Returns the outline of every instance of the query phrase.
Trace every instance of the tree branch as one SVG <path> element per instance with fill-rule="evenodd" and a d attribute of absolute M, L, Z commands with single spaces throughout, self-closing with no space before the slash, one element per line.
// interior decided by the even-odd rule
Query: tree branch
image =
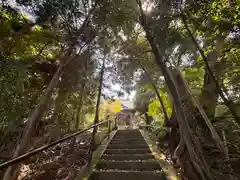
<path fill-rule="evenodd" d="M 236 122 L 240 125 L 240 118 L 237 112 L 237 111 L 234 106 L 234 103 L 226 97 L 225 96 L 218 82 L 215 77 L 214 73 L 212 71 L 208 62 L 208 58 L 205 56 L 204 52 L 201 48 L 197 42 L 188 26 L 186 18 L 184 14 L 182 13 L 181 12 L 181 17 L 185 27 L 193 43 L 196 47 L 203 59 L 205 66 L 207 70 L 207 71 L 214 82 L 216 86 L 216 89 L 218 93 L 224 102 L 224 104 L 228 107 Z"/>

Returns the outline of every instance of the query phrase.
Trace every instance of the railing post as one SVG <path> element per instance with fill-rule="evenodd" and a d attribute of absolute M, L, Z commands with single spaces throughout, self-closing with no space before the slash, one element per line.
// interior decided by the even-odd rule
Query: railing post
<path fill-rule="evenodd" d="M 111 128 L 111 120 L 108 120 L 108 140 L 110 138 Z"/>
<path fill-rule="evenodd" d="M 88 168 L 91 164 L 93 151 L 92 144 L 92 142 L 90 142 L 89 150 L 88 155 L 88 159 L 87 164 Z"/>
<path fill-rule="evenodd" d="M 114 123 L 114 129 L 117 130 L 117 118 L 115 116 Z"/>
<path fill-rule="evenodd" d="M 89 167 L 91 165 L 92 157 L 95 146 L 95 136 L 97 132 L 98 128 L 98 126 L 94 126 L 96 127 L 93 127 L 93 129 L 90 145 L 89 150 L 88 163 L 87 161 L 88 165 Z"/>

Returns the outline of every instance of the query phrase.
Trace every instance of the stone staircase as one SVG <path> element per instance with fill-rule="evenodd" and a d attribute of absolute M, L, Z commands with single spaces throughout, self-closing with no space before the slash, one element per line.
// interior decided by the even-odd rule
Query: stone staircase
<path fill-rule="evenodd" d="M 139 130 L 134 130 L 131 129 L 127 130 L 118 130 L 105 151 L 95 170 L 92 173 L 88 180 L 165 180 L 167 179 L 164 175 L 159 164 L 155 159 L 150 150 L 147 144 L 141 134 Z"/>

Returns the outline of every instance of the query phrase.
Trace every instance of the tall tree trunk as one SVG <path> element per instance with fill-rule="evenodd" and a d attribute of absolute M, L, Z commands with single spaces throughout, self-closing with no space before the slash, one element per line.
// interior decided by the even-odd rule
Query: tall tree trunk
<path fill-rule="evenodd" d="M 168 118 L 169 120 L 166 108 L 162 99 L 158 91 L 158 89 L 153 80 L 148 72 L 141 63 L 139 60 L 139 63 L 141 67 L 147 76 L 157 96 L 161 106 L 164 116 L 164 124 L 167 124 Z"/>
<path fill-rule="evenodd" d="M 15 158 L 20 155 L 29 148 L 30 140 L 36 129 L 44 112 L 46 108 L 47 103 L 59 82 L 59 80 L 63 73 L 65 68 L 76 56 L 72 58 L 74 47 L 78 42 L 77 41 L 73 41 L 65 54 L 60 59 L 61 64 L 60 65 L 49 84 L 45 92 L 40 101 L 31 114 L 29 115 L 26 127 L 23 135 L 18 145 L 14 151 L 12 158 Z M 19 164 L 12 165 L 7 168 L 4 174 L 3 180 L 15 180 L 20 169 L 20 164 L 18 163 Z M 92 14 L 94 13 L 99 2 L 98 2 L 90 9 L 84 20 L 82 25 L 79 30 L 78 33 L 79 36 L 84 32 L 85 28 L 89 23 Z"/>
<path fill-rule="evenodd" d="M 191 98 L 188 93 L 184 84 L 184 80 L 183 79 L 181 75 L 180 77 L 179 71 L 176 70 L 178 69 L 170 69 L 171 73 L 176 85 L 177 90 L 181 96 L 181 100 L 185 102 L 184 103 L 188 110 L 189 111 L 188 116 L 192 116 L 190 117 L 188 122 L 191 128 L 194 129 L 197 127 L 197 122 L 193 113 L 194 112 L 195 112 L 196 107 L 194 105 L 191 100 Z"/>
<path fill-rule="evenodd" d="M 153 120 L 153 118 L 147 114 L 147 112 L 144 113 L 144 114 L 146 121 L 146 125 L 150 125 Z M 147 129 L 149 129 L 148 127 Z"/>
<path fill-rule="evenodd" d="M 76 114 L 76 121 L 74 122 L 76 122 L 75 126 L 76 130 L 79 130 L 80 121 L 81 117 L 81 113 L 83 101 L 83 95 L 84 91 L 83 93 L 85 86 L 85 81 L 84 83 L 83 81 L 82 86 L 80 93 L 81 92 L 79 99 L 79 101 Z"/>
<path fill-rule="evenodd" d="M 186 92 L 185 96 L 188 102 L 188 106 L 190 105 L 192 109 L 196 107 L 203 118 L 203 119 L 205 122 L 206 126 L 209 130 L 211 133 L 213 139 L 220 150 L 223 156 L 224 157 L 228 158 L 228 153 L 225 148 L 223 142 L 222 142 L 220 137 L 212 124 L 210 119 L 208 117 L 200 104 L 195 98 L 192 93 L 186 81 L 183 77 L 181 73 L 177 68 L 176 70 L 174 70 L 175 77 L 177 78 L 176 82 L 177 82 L 179 87 L 181 88 L 183 92 Z M 192 118 L 195 122 L 196 120 L 196 116 L 192 115 Z"/>
<path fill-rule="evenodd" d="M 95 124 L 99 123 L 99 109 L 101 97 L 102 91 L 103 82 L 105 66 L 105 59 L 104 57 L 103 61 L 100 74 L 99 86 L 98 90 L 98 94 L 96 106 L 95 111 L 95 116 L 93 124 Z M 98 127 L 96 125 L 93 129 L 92 135 L 90 148 L 89 153 L 89 154 L 88 164 L 89 166 L 92 159 L 92 154 L 94 149 L 95 151 L 95 136 L 97 132 Z"/>
<path fill-rule="evenodd" d="M 205 72 L 204 79 L 204 83 L 202 89 L 201 95 L 199 100 L 202 107 L 206 113 L 209 118 L 212 119 L 214 118 L 216 106 L 217 104 L 218 94 L 216 92 L 216 86 L 214 82 L 207 72 Z"/>
<path fill-rule="evenodd" d="M 221 77 L 223 77 L 224 69 L 225 65 L 224 58 L 221 59 L 223 60 L 218 61 L 218 57 L 221 56 L 221 51 L 224 47 L 224 42 L 227 37 L 228 36 L 218 36 L 214 38 L 214 43 L 211 41 L 204 41 L 203 47 L 209 47 L 207 46 L 212 45 L 215 47 L 214 50 L 206 54 L 207 59 L 208 57 L 208 62 L 210 67 L 214 73 L 216 79 L 219 84 L 221 84 L 220 87 L 222 87 L 223 91 L 226 95 L 228 98 L 228 94 L 224 92 L 224 86 L 223 86 Z M 217 105 L 218 93 L 217 89 L 216 84 L 211 76 L 208 72 L 207 68 L 205 67 L 204 83 L 202 89 L 200 97 L 200 103 L 202 107 L 205 111 L 208 117 L 213 120 L 215 114 L 215 110 Z M 195 20 L 191 18 L 191 14 L 187 11 L 186 10 L 186 15 L 193 24 L 195 28 L 195 32 L 196 31 L 198 30 L 198 26 L 196 26 L 196 22 Z M 205 32 L 205 36 L 209 36 L 212 35 L 207 32 Z M 201 121 L 203 120 L 200 116 L 199 121 L 200 119 L 200 124 L 204 126 Z M 194 35 L 194 31 L 192 34 Z"/>
<path fill-rule="evenodd" d="M 80 98 L 79 103 L 77 106 L 76 115 L 75 125 L 75 129 L 78 130 L 79 128 L 81 116 L 82 103 L 83 97 L 81 94 L 79 100 Z"/>
<path fill-rule="evenodd" d="M 212 177 L 209 171 L 209 168 L 205 161 L 205 160 L 202 154 L 201 147 L 200 143 L 198 141 L 193 135 L 191 131 L 185 115 L 184 112 L 182 105 L 183 105 L 181 101 L 180 95 L 177 90 L 176 86 L 169 70 L 167 66 L 161 56 L 152 36 L 146 17 L 142 9 L 142 5 L 140 0 L 136 0 L 139 6 L 141 15 L 140 18 L 140 22 L 146 34 L 146 37 L 150 45 L 152 50 L 155 57 L 155 60 L 165 78 L 166 84 L 170 92 L 174 102 L 174 104 L 176 108 L 176 114 L 178 118 L 179 127 L 180 131 L 181 139 L 178 147 L 176 152 L 178 156 L 181 156 L 184 152 L 186 147 L 190 161 L 190 165 L 193 169 L 196 174 L 197 179 L 202 180 L 208 180 L 212 179 Z"/>
<path fill-rule="evenodd" d="M 39 104 L 36 107 L 33 112 L 29 115 L 26 127 L 23 135 L 18 145 L 14 151 L 12 158 L 15 158 L 20 155 L 29 148 L 30 140 L 33 135 L 44 112 L 49 99 L 50 99 L 53 92 L 58 83 L 61 76 L 64 70 L 64 65 L 60 65 L 57 71 L 53 77 L 46 90 L 45 93 L 41 99 Z M 7 180 L 16 179 L 17 173 L 18 173 L 20 168 L 20 164 L 16 164 L 8 167 L 4 174 L 3 180 Z"/>
<path fill-rule="evenodd" d="M 51 121 L 57 122 L 58 125 L 62 125 L 63 121 L 62 123 L 62 119 L 64 119 L 61 114 L 62 113 L 62 109 L 64 109 L 63 106 L 64 105 L 63 101 L 66 100 L 68 93 L 67 94 L 67 89 L 64 87 L 63 87 L 60 85 L 57 98 L 56 98 L 55 102 L 55 106 L 53 115 L 51 119 L 53 120 Z M 62 82 L 59 83 L 62 84 Z"/>
<path fill-rule="evenodd" d="M 230 100 L 226 97 L 225 96 L 215 76 L 210 67 L 208 62 L 208 58 L 205 56 L 204 52 L 201 48 L 197 42 L 188 26 L 188 24 L 185 16 L 182 12 L 181 15 L 181 17 L 185 27 L 194 45 L 195 45 L 199 52 L 202 57 L 206 67 L 207 71 L 214 82 L 216 86 L 216 89 L 219 95 L 222 99 L 225 105 L 227 106 L 235 120 L 238 124 L 239 126 L 240 124 L 240 115 L 239 115 L 235 106 L 234 102 Z"/>
<path fill-rule="evenodd" d="M 84 90 L 85 90 L 87 75 L 88 66 L 88 62 L 89 61 L 85 60 L 83 65 L 84 67 L 83 71 L 85 71 L 85 73 L 83 78 L 83 82 L 81 84 L 82 86 L 81 87 L 79 101 L 76 114 L 76 119 L 75 123 L 76 121 L 75 127 L 77 131 L 79 128 L 80 123 L 81 113 L 83 102 Z M 88 52 L 89 54 L 90 52 L 90 47 L 89 45 Z M 89 58 L 90 60 L 90 55 Z"/>
<path fill-rule="evenodd" d="M 82 91 L 84 90 L 85 84 L 86 83 L 83 83 L 80 91 L 81 93 L 79 98 L 79 102 L 78 102 L 76 110 L 74 108 L 73 111 L 73 116 L 72 120 L 74 121 L 75 119 L 75 124 L 74 128 L 76 131 L 80 131 L 79 130 L 80 125 L 81 113 L 83 98 Z M 75 151 L 74 146 L 77 141 L 77 139 L 78 138 L 74 137 L 71 142 L 70 145 L 69 151 L 68 151 L 69 153 L 74 151 L 74 149 Z M 76 112 L 76 116 L 75 114 Z"/>

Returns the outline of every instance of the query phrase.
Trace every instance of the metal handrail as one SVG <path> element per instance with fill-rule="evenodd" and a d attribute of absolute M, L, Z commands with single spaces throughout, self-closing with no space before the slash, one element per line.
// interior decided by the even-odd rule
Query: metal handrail
<path fill-rule="evenodd" d="M 53 142 L 47 145 L 42 146 L 29 152 L 19 156 L 15 158 L 1 164 L 0 165 L 0 169 L 4 168 L 10 165 L 18 162 L 24 159 L 37 153 L 50 148 L 62 142 L 70 139 L 91 129 L 95 127 L 97 127 L 107 122 L 113 121 L 111 120 L 106 120 L 99 123 L 93 125 L 89 127 L 79 131 L 67 136 Z"/>

